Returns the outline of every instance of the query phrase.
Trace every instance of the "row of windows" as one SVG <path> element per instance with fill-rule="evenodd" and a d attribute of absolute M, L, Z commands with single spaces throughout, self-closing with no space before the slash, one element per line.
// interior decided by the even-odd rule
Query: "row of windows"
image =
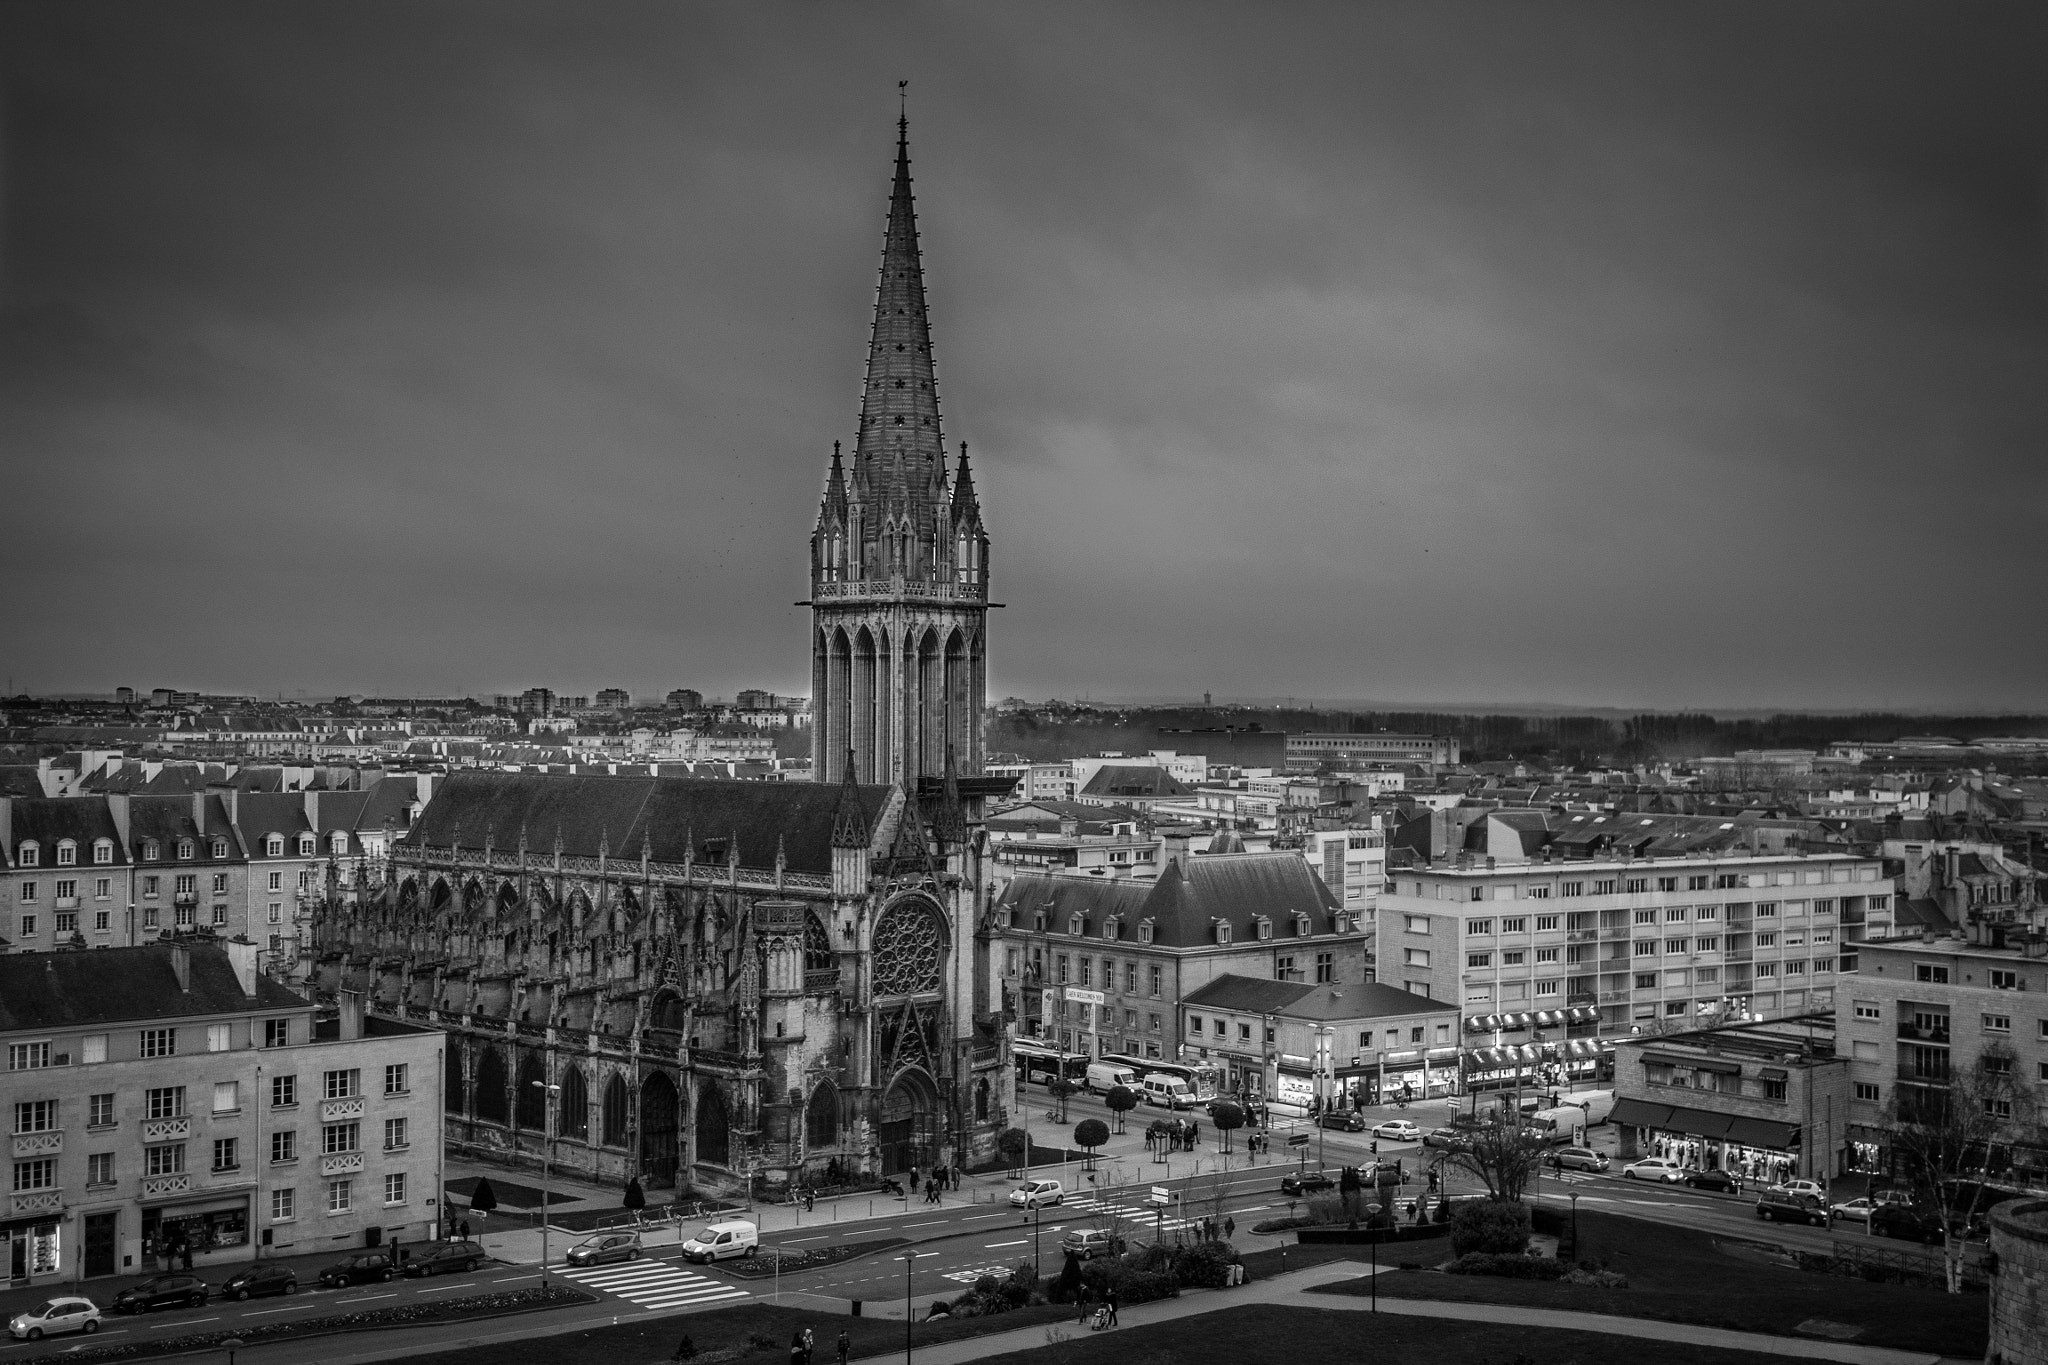
<path fill-rule="evenodd" d="M 331 1215 L 350 1212 L 354 1206 L 354 1180 L 350 1178 L 328 1179 L 324 1189 L 325 1210 Z M 270 1219 L 274 1222 L 289 1222 L 297 1217 L 296 1190 L 290 1187 L 271 1190 Z M 386 1207 L 405 1203 L 407 1198 L 407 1182 L 405 1173 L 388 1173 L 383 1178 L 383 1202 Z"/>
<path fill-rule="evenodd" d="M 14 1106 L 15 1134 L 49 1131 L 60 1128 L 60 1101 L 53 1099 L 17 1101 Z M 187 1117 L 187 1086 L 164 1086 L 145 1090 L 145 1116 L 152 1121 Z M 116 1092 L 103 1092 L 87 1096 L 87 1123 L 90 1128 L 112 1127 L 118 1122 L 115 1110 Z M 323 1072 L 322 1085 L 325 1098 L 350 1098 L 360 1094 L 358 1069 Z M 241 1106 L 239 1081 L 230 1080 L 213 1083 L 211 1112 L 218 1115 L 238 1112 Z M 278 1109 L 294 1108 L 299 1102 L 297 1075 L 284 1075 L 271 1077 L 271 1108 Z M 384 1096 L 393 1097 L 409 1094 L 409 1065 L 401 1063 L 385 1066 Z"/>
<path fill-rule="evenodd" d="M 9 1044 L 9 1070 L 41 1069 L 68 1061 L 68 1054 L 53 1054 L 51 1040 Z M 180 1028 L 151 1027 L 137 1031 L 137 1055 L 145 1060 L 178 1055 Z M 264 1019 L 264 1048 L 291 1046 L 294 1022 L 287 1017 Z M 107 1062 L 110 1034 L 84 1035 L 80 1040 L 80 1060 L 84 1065 Z M 229 1051 L 233 1042 L 233 1024 L 224 1021 L 203 1026 L 207 1053 Z M 395 1072 L 403 1077 L 407 1064 L 386 1066 L 387 1079 Z M 355 1076 L 355 1071 L 326 1073 L 329 1077 L 340 1075 Z M 386 1094 L 401 1093 L 387 1088 Z"/>
<path fill-rule="evenodd" d="M 75 840 L 65 839 L 54 845 L 54 866 L 76 865 L 79 847 Z M 41 846 L 37 840 L 25 840 L 18 847 L 18 866 L 35 867 L 41 865 Z M 114 862 L 114 843 L 105 838 L 93 841 L 92 862 L 105 866 Z M 261 857 L 286 857 L 287 841 L 284 836 L 273 833 L 265 837 Z M 162 859 L 162 846 L 157 840 L 145 840 L 140 847 L 140 861 L 154 862 Z M 316 856 L 316 838 L 310 834 L 300 834 L 295 841 L 296 855 L 303 857 Z M 174 845 L 177 860 L 191 860 L 197 855 L 198 845 L 194 839 L 181 839 Z M 208 855 L 215 859 L 227 858 L 230 846 L 226 839 L 214 838 L 207 843 Z M 348 854 L 348 835 L 338 832 L 330 836 L 329 849 L 332 854 L 342 856 Z"/>
<path fill-rule="evenodd" d="M 1653 882 L 1658 893 L 1743 889 L 1830 882 L 1878 881 L 1879 870 L 1873 865 L 1853 869 L 1842 867 L 1743 873 L 1726 872 L 1673 875 L 1610 876 L 1557 882 L 1556 893 L 1559 898 L 1651 893 Z M 1403 891 L 1422 898 L 1476 901 L 1491 899 L 1549 899 L 1549 883 L 1523 885 L 1506 881 L 1466 885 L 1461 893 L 1458 882 L 1427 883 L 1419 880 L 1411 883 L 1395 882 L 1397 895 Z"/>

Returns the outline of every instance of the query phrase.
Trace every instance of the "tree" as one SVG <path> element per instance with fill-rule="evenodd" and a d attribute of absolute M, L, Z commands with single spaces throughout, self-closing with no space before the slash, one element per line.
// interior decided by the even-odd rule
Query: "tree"
<path fill-rule="evenodd" d="M 1105 1101 L 1108 1108 L 1115 1114 L 1118 1134 L 1125 1132 L 1125 1116 L 1138 1106 L 1138 1098 L 1137 1093 L 1125 1085 L 1115 1085 L 1106 1092 Z"/>
<path fill-rule="evenodd" d="M 627 1210 L 633 1212 L 637 1224 L 639 1218 L 639 1211 L 646 1206 L 646 1198 L 636 1176 L 629 1178 L 623 1193 L 622 1207 Z"/>
<path fill-rule="evenodd" d="M 480 1215 L 485 1215 L 498 1207 L 498 1200 L 487 1178 L 480 1178 L 470 1197 L 469 1208 Z"/>
<path fill-rule="evenodd" d="M 1245 1109 L 1233 1100 L 1218 1100 L 1210 1110 L 1213 1125 L 1222 1135 L 1222 1151 L 1228 1153 L 1232 1150 L 1231 1133 L 1244 1125 L 1246 1118 Z"/>
<path fill-rule="evenodd" d="M 1995 1150 L 2020 1138 L 2040 1139 L 2040 1126 L 2030 1121 L 2034 1111 L 2031 1090 L 2017 1075 L 2017 1061 L 2009 1046 L 1995 1045 L 1986 1049 L 1967 1069 L 1927 1083 L 1895 1085 L 1886 1108 L 1895 1168 L 1904 1174 L 1917 1204 L 1939 1219 L 1942 1232 L 1946 1286 L 1950 1293 L 1961 1293 L 1965 1240 L 1971 1222 L 1981 1211 Z"/>
<path fill-rule="evenodd" d="M 1074 1132 L 1075 1143 L 1088 1151 L 1087 1169 L 1094 1170 L 1095 1149 L 1106 1143 L 1110 1135 L 1107 1125 L 1100 1120 L 1091 1118 L 1082 1121 L 1076 1125 Z"/>
<path fill-rule="evenodd" d="M 1066 1119 L 1068 1097 L 1075 1093 L 1079 1088 L 1076 1083 L 1063 1077 L 1054 1077 L 1048 1084 L 1048 1090 L 1056 1098 L 1058 1111 L 1058 1121 L 1063 1123 Z"/>
<path fill-rule="evenodd" d="M 1473 1174 L 1484 1184 L 1491 1199 L 1518 1202 L 1549 1146 L 1545 1136 L 1522 1126 L 1518 1116 L 1496 1111 L 1485 1123 L 1464 1133 L 1471 1149 L 1453 1153 L 1448 1160 Z"/>
<path fill-rule="evenodd" d="M 1005 1159 L 1011 1173 L 1023 1168 L 1028 1155 L 1028 1136 L 1022 1128 L 1012 1128 L 1003 1130 L 996 1139 L 996 1148 Z"/>

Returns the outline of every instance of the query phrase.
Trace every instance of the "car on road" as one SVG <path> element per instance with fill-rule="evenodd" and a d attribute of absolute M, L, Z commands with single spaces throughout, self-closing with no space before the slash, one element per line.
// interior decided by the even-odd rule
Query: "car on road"
<path fill-rule="evenodd" d="M 1827 1205 L 1814 1196 L 1774 1187 L 1761 1192 L 1756 1207 L 1757 1216 L 1764 1221 L 1798 1221 L 1826 1227 L 1830 1218 Z"/>
<path fill-rule="evenodd" d="M 232 1275 L 221 1285 L 220 1292 L 228 1299 L 243 1300 L 257 1296 L 294 1294 L 298 1292 L 298 1281 L 295 1271 L 289 1266 L 271 1262 L 250 1266 Z"/>
<path fill-rule="evenodd" d="M 1367 1126 L 1363 1116 L 1352 1110 L 1331 1109 L 1322 1112 L 1315 1117 L 1316 1125 L 1322 1128 L 1350 1132 L 1364 1132 Z"/>
<path fill-rule="evenodd" d="M 1855 1199 L 1833 1204 L 1831 1210 L 1834 1218 L 1860 1222 L 1868 1222 L 1872 1212 L 1878 1206 L 1870 1197 L 1860 1197 Z"/>
<path fill-rule="evenodd" d="M 1586 1147 L 1568 1146 L 1549 1153 L 1545 1159 L 1553 1169 L 1604 1172 L 1609 1169 L 1610 1159 L 1604 1154 Z"/>
<path fill-rule="evenodd" d="M 1028 1181 L 1012 1191 L 1009 1196 L 1011 1206 L 1033 1209 L 1046 1205 L 1056 1205 L 1063 1202 L 1064 1192 L 1061 1182 L 1057 1180 L 1043 1179 Z"/>
<path fill-rule="evenodd" d="M 1096 1255 L 1118 1255 L 1125 1249 L 1125 1240 L 1107 1229 L 1093 1228 L 1070 1229 L 1062 1238 L 1061 1249 L 1085 1261 L 1091 1259 Z"/>
<path fill-rule="evenodd" d="M 1726 1171 L 1716 1170 L 1687 1170 L 1682 1182 L 1690 1188 L 1733 1194 L 1741 1191 L 1740 1181 Z"/>
<path fill-rule="evenodd" d="M 332 1288 L 391 1281 L 396 1273 L 390 1257 L 382 1251 L 364 1251 L 353 1254 L 342 1261 L 323 1269 L 318 1278 L 322 1286 Z"/>
<path fill-rule="evenodd" d="M 683 1243 L 682 1252 L 686 1259 L 702 1264 L 735 1257 L 753 1257 L 758 1251 L 758 1228 L 754 1223 L 742 1220 L 734 1220 L 709 1225 L 700 1233 Z"/>
<path fill-rule="evenodd" d="M 1874 1207 L 1867 1220 L 1869 1231 L 1874 1236 L 1911 1240 L 1930 1245 L 1939 1244 L 1943 1239 L 1942 1220 L 1934 1213 L 1915 1206 L 1891 1204 Z"/>
<path fill-rule="evenodd" d="M 1426 1132 L 1421 1140 L 1423 1146 L 1437 1148 L 1452 1152 L 1466 1152 L 1474 1149 L 1470 1139 L 1456 1129 L 1448 1127 L 1437 1127 Z"/>
<path fill-rule="evenodd" d="M 171 1273 L 152 1277 L 117 1293 L 110 1306 L 116 1311 L 128 1313 L 149 1311 L 161 1307 L 185 1306 L 200 1307 L 206 1304 L 210 1291 L 208 1284 L 194 1275 L 183 1273 Z"/>
<path fill-rule="evenodd" d="M 17 1340 L 37 1341 L 46 1335 L 75 1331 L 88 1334 L 98 1331 L 102 1312 L 90 1299 L 77 1296 L 58 1296 L 9 1319 L 9 1333 Z"/>
<path fill-rule="evenodd" d="M 408 1250 L 400 1265 L 401 1273 L 409 1277 L 420 1277 L 441 1273 L 473 1273 L 488 1257 L 482 1246 L 473 1240 L 447 1239 L 428 1244 L 416 1250 Z"/>
<path fill-rule="evenodd" d="M 619 1261 L 632 1261 L 638 1259 L 641 1251 L 641 1242 L 636 1232 L 602 1233 L 572 1247 L 565 1255 L 568 1263 L 577 1267 Z"/>
<path fill-rule="evenodd" d="M 1282 1177 L 1279 1190 L 1285 1195 L 1298 1196 L 1335 1189 L 1337 1185 L 1336 1179 L 1323 1170 L 1292 1172 Z"/>
<path fill-rule="evenodd" d="M 1676 1184 L 1683 1179 L 1684 1171 L 1677 1161 L 1670 1158 L 1650 1157 L 1630 1162 L 1623 1167 L 1622 1174 L 1624 1179 L 1639 1180 L 1644 1179 Z"/>
<path fill-rule="evenodd" d="M 1419 1141 L 1422 1132 L 1415 1123 L 1409 1120 L 1399 1119 L 1382 1122 L 1371 1129 L 1373 1138 L 1405 1142 Z"/>
<path fill-rule="evenodd" d="M 1802 1178 L 1783 1182 L 1773 1188 L 1813 1198 L 1825 1202 L 1827 1198 L 1827 1190 L 1824 1184 L 1814 1180 Z"/>

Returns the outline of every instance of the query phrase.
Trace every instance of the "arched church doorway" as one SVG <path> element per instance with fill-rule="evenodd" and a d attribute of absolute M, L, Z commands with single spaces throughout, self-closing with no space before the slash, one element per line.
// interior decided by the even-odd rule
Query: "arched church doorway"
<path fill-rule="evenodd" d="M 715 1083 L 707 1082 L 700 1088 L 695 1121 L 696 1162 L 722 1166 L 730 1165 L 730 1149 L 728 1112 L 722 1095 Z"/>
<path fill-rule="evenodd" d="M 665 1073 L 657 1071 L 650 1074 L 643 1083 L 641 1101 L 640 1152 L 640 1170 L 645 1182 L 659 1186 L 675 1186 L 677 1177 L 679 1152 L 679 1106 L 676 1086 Z"/>
<path fill-rule="evenodd" d="M 915 1167 L 928 1170 L 937 1160 L 937 1095 L 930 1079 L 922 1070 L 905 1070 L 895 1080 L 884 1095 L 879 1130 L 883 1175 L 895 1175 Z"/>

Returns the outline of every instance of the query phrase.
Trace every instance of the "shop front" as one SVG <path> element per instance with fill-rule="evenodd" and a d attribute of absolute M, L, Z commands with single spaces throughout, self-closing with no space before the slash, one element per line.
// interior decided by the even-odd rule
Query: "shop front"
<path fill-rule="evenodd" d="M 0 1264 L 6 1268 L 8 1283 L 17 1286 L 26 1285 L 38 1279 L 58 1275 L 63 1269 L 63 1225 L 60 1212 L 52 1210 L 14 1219 L 0 1224 Z"/>
<path fill-rule="evenodd" d="M 1620 1153 L 1624 1160 L 1663 1156 L 1691 1168 L 1722 1171 L 1748 1182 L 1769 1186 L 1794 1177 L 1823 1178 L 1832 1175 L 1825 1154 L 1816 1157 L 1805 1150 L 1801 1127 L 1791 1123 L 1622 1097 L 1616 1100 L 1610 1118 L 1620 1136 Z"/>
<path fill-rule="evenodd" d="M 145 1269 L 169 1269 L 186 1265 L 249 1259 L 250 1195 L 246 1190 L 226 1196 L 215 1190 L 200 1199 L 147 1207 L 142 1210 L 142 1255 Z"/>

